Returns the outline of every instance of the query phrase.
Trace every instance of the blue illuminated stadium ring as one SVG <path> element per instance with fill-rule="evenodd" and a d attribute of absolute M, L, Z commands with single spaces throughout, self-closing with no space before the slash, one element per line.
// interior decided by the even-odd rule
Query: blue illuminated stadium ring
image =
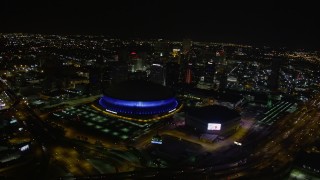
<path fill-rule="evenodd" d="M 157 107 L 166 105 L 176 101 L 175 98 L 166 99 L 166 100 L 148 101 L 134 101 L 122 100 L 109 97 L 105 96 L 103 96 L 103 101 L 109 102 L 109 103 L 120 106 L 133 107 L 139 107 L 144 108 L 153 107 Z"/>
<path fill-rule="evenodd" d="M 146 119 L 146 118 L 164 116 L 168 114 L 172 114 L 176 109 L 179 109 L 180 105 L 174 97 L 172 90 L 160 84 L 154 83 L 149 81 L 139 80 L 128 80 L 113 84 L 103 89 L 104 96 L 99 99 L 99 104 L 106 112 L 110 113 L 117 114 L 124 117 Z"/>
<path fill-rule="evenodd" d="M 177 108 L 178 104 L 177 100 L 175 98 L 171 98 L 163 100 L 149 101 L 142 101 L 122 100 L 106 96 L 104 96 L 99 100 L 99 104 L 108 111 L 111 112 L 119 113 L 123 114 L 140 115 L 154 115 L 158 114 L 167 113 Z"/>

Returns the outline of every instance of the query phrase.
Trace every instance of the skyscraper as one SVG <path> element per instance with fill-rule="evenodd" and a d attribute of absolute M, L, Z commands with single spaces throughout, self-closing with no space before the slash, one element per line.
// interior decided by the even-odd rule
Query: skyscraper
<path fill-rule="evenodd" d="M 216 52 L 216 58 L 219 62 L 220 61 L 221 64 L 226 65 L 227 65 L 226 57 L 226 53 L 223 47 L 219 47 L 219 48 Z"/>
<path fill-rule="evenodd" d="M 158 58 L 163 62 L 167 62 L 169 53 L 170 51 L 170 45 L 169 41 L 161 39 L 158 39 L 158 40 L 154 42 L 154 50 L 157 57 Z"/>
<path fill-rule="evenodd" d="M 122 62 L 128 62 L 129 60 L 129 54 L 128 50 L 124 49 L 121 49 L 118 54 L 118 60 Z"/>
<path fill-rule="evenodd" d="M 131 52 L 130 55 L 130 64 L 129 62 L 131 69 L 131 71 L 134 72 L 141 71 L 145 71 L 146 69 L 145 63 L 144 59 L 139 56 L 136 52 Z"/>
<path fill-rule="evenodd" d="M 112 84 L 120 82 L 128 79 L 128 67 L 127 63 L 123 62 L 114 62 L 114 63 L 109 65 L 109 76 Z"/>
<path fill-rule="evenodd" d="M 193 79 L 192 76 L 193 78 L 192 66 L 193 64 L 192 63 L 188 63 L 186 70 L 185 81 L 186 84 L 191 84 L 193 80 Z"/>
<path fill-rule="evenodd" d="M 210 61 L 206 63 L 203 68 L 202 67 L 199 73 L 200 75 L 200 80 L 197 84 L 197 87 L 201 89 L 213 89 L 215 87 L 214 84 L 215 69 L 215 65 L 213 61 Z"/>
<path fill-rule="evenodd" d="M 206 63 L 204 73 L 204 82 L 207 83 L 213 83 L 214 79 L 215 71 L 215 65 L 213 61 L 210 61 Z"/>
<path fill-rule="evenodd" d="M 165 82 L 166 86 L 172 87 L 176 85 L 178 83 L 179 79 L 179 65 L 175 62 L 168 62 L 167 64 L 166 62 L 165 69 Z"/>
<path fill-rule="evenodd" d="M 184 39 L 182 43 L 182 52 L 183 54 L 187 54 L 190 50 L 192 46 L 192 42 L 191 39 Z"/>
<path fill-rule="evenodd" d="M 155 83 L 162 84 L 160 85 L 165 85 L 165 74 L 164 67 L 160 64 L 152 64 L 150 67 L 150 69 L 149 80 Z"/>
<path fill-rule="evenodd" d="M 128 64 L 124 62 L 118 61 L 107 64 L 109 65 L 108 66 L 108 67 L 103 69 L 103 74 L 102 78 L 103 84 L 112 84 L 120 82 L 128 79 Z"/>
<path fill-rule="evenodd" d="M 275 58 L 272 60 L 271 69 L 271 74 L 268 79 L 268 86 L 271 91 L 277 91 L 279 86 L 279 75 L 281 63 L 281 59 L 277 58 Z"/>

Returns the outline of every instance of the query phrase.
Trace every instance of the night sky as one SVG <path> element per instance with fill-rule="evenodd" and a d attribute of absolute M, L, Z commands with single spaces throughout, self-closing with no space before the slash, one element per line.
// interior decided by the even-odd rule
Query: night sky
<path fill-rule="evenodd" d="M 319 23 L 318 6 L 315 1 L 283 1 L 280 3 L 275 0 L 246 1 L 242 0 L 225 0 L 221 1 L 205 0 L 133 0 L 129 1 L 119 0 L 115 1 L 105 0 L 95 0 L 79 1 L 73 0 L 58 0 L 28 1 L 2 0 L 0 5 L 0 32 L 20 32 L 43 33 L 66 34 L 101 34 L 125 38 L 163 38 L 167 39 L 180 40 L 184 38 L 190 38 L 194 40 L 224 42 L 240 42 L 252 44 L 279 46 L 285 46 L 303 48 L 313 48 L 319 50 Z"/>

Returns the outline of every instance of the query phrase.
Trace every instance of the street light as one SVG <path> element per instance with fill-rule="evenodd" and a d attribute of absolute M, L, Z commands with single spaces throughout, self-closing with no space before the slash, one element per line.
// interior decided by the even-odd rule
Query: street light
<path fill-rule="evenodd" d="M 234 140 L 234 144 L 239 145 L 237 146 L 242 146 L 242 143 L 235 141 Z"/>

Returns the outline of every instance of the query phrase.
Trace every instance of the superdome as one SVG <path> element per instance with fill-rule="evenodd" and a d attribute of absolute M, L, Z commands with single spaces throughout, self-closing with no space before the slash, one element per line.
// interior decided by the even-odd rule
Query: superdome
<path fill-rule="evenodd" d="M 104 90 L 104 96 L 99 100 L 99 104 L 108 112 L 115 114 L 119 114 L 127 116 L 137 116 L 141 117 L 145 116 L 164 115 L 172 112 L 176 110 L 178 106 L 178 102 L 175 98 L 173 93 L 167 88 L 161 85 L 146 81 L 136 80 L 128 80 L 114 85 Z"/>
<path fill-rule="evenodd" d="M 138 80 L 126 80 L 128 81 L 123 81 L 108 88 L 104 90 L 104 95 L 110 97 L 117 99 L 132 101 L 153 101 L 167 99 L 174 97 L 173 93 L 167 88 L 159 84 L 153 83 L 153 82 Z"/>

